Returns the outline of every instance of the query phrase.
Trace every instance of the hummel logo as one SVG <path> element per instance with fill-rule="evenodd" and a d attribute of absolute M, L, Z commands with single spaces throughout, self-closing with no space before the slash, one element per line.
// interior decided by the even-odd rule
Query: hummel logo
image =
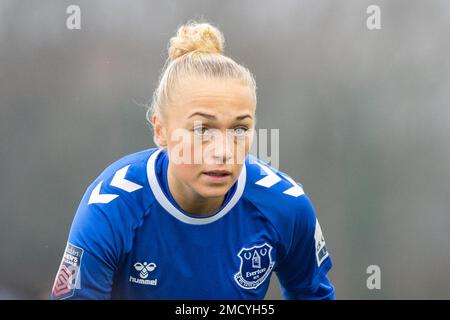
<path fill-rule="evenodd" d="M 156 264 L 152 262 L 150 263 L 144 262 L 142 263 L 138 262 L 133 265 L 133 266 L 135 270 L 139 272 L 139 277 L 141 278 L 136 278 L 132 276 L 129 277 L 129 282 L 131 282 L 139 284 L 156 286 L 157 284 L 157 279 L 147 279 L 149 275 L 149 273 L 155 270 L 156 266 Z"/>
<path fill-rule="evenodd" d="M 149 273 L 150 272 L 151 272 L 156 268 L 156 264 L 155 263 L 151 263 L 147 264 L 147 262 L 141 263 L 138 262 L 134 264 L 134 268 L 138 271 L 140 271 L 140 274 L 139 274 L 142 279 L 146 279 L 148 277 Z"/>

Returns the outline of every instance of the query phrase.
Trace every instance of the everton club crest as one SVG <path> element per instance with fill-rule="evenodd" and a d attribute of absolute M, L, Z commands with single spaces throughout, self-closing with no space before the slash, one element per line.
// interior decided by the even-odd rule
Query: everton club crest
<path fill-rule="evenodd" d="M 257 245 L 250 248 L 242 248 L 237 255 L 240 260 L 240 271 L 233 276 L 239 286 L 245 289 L 255 289 L 269 276 L 274 266 L 274 262 L 272 259 L 272 246 L 266 243 L 261 245 Z"/>

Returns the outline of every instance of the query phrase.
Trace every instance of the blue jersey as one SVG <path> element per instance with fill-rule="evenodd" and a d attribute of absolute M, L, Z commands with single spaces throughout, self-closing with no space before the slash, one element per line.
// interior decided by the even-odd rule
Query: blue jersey
<path fill-rule="evenodd" d="M 334 288 L 326 275 L 332 264 L 313 206 L 302 186 L 287 175 L 271 167 L 253 156 L 248 155 L 238 178 L 227 194 L 221 208 L 213 214 L 203 217 L 191 215 L 183 210 L 175 201 L 170 193 L 167 182 L 168 155 L 165 149 L 153 148 L 126 156 L 106 168 L 87 190 L 79 206 L 71 227 L 65 252 L 50 296 L 54 299 L 263 299 L 267 291 L 271 275 L 275 272 L 280 282 L 284 299 L 334 299 Z"/>

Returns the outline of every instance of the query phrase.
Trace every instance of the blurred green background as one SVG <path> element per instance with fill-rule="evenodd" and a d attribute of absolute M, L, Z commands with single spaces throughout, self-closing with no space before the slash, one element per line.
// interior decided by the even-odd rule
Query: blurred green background
<path fill-rule="evenodd" d="M 424 1 L 306 0 L 156 1 L 134 0 L 58 1 L 0 0 L 0 250 L 0 299 L 28 298 L 43 299 L 49 294 L 65 245 L 71 222 L 85 189 L 106 166 L 124 155 L 153 146 L 152 134 L 145 121 L 145 109 L 138 105 L 149 102 L 166 56 L 166 45 L 180 24 L 190 19 L 203 18 L 218 26 L 226 36 L 225 53 L 246 66 L 254 73 L 258 88 L 258 128 L 280 128 L 280 169 L 301 182 L 314 203 L 334 264 L 330 277 L 335 286 L 337 299 L 450 299 L 450 2 L 446 0 Z M 381 30 L 370 31 L 366 27 L 366 9 L 371 3 L 381 7 Z M 81 30 L 67 30 L 66 9 L 71 3 L 81 6 Z M 366 286 L 368 265 L 378 265 L 381 270 L 381 290 L 369 290 Z M 267 298 L 280 299 L 277 281 L 274 277 Z"/>

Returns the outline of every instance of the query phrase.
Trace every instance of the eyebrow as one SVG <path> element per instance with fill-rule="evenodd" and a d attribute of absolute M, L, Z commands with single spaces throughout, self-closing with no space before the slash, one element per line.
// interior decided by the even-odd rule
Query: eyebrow
<path fill-rule="evenodd" d="M 208 119 L 215 120 L 217 120 L 216 116 L 209 114 L 208 114 L 201 112 L 196 112 L 192 114 L 187 118 L 190 118 L 196 116 L 196 115 L 204 117 Z M 252 119 L 252 116 L 250 114 L 246 114 L 244 115 L 243 115 L 236 117 L 236 120 L 242 120 L 248 117 Z"/>

